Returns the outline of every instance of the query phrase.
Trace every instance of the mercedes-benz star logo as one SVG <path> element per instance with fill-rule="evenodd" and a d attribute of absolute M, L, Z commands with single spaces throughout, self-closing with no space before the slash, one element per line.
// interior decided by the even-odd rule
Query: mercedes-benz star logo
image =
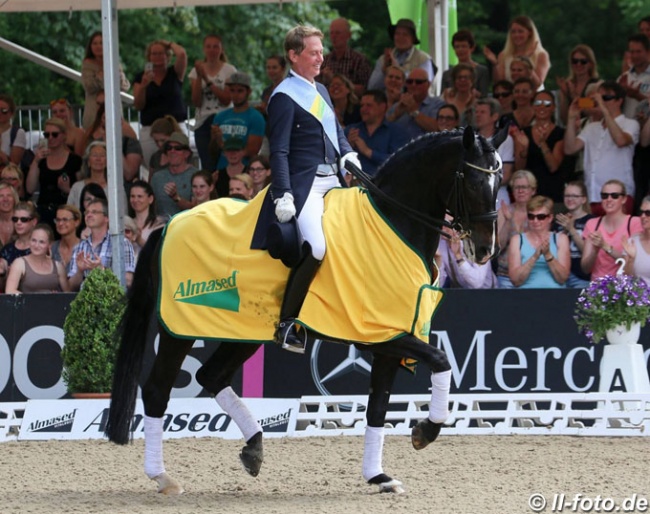
<path fill-rule="evenodd" d="M 325 384 L 350 373 L 359 373 L 369 377 L 371 370 L 371 364 L 362 356 L 362 352 L 352 345 L 347 345 L 347 355 L 337 364 L 330 370 L 326 372 L 321 377 L 321 371 L 319 368 L 319 355 L 323 341 L 317 338 L 313 345 L 310 358 L 310 366 L 313 380 L 315 385 L 321 394 L 327 396 L 333 395 Z M 347 394 L 367 394 L 368 391 L 355 393 L 351 391 L 346 391 Z M 328 347 L 338 346 L 340 349 L 342 345 L 337 345 L 329 344 Z"/>

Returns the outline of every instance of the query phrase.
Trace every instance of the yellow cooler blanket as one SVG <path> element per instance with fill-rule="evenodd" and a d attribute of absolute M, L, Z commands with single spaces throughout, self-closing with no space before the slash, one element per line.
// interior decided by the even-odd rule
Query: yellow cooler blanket
<path fill-rule="evenodd" d="M 256 342 L 268 342 L 272 340 L 289 271 L 279 260 L 272 259 L 266 251 L 249 249 L 264 193 L 260 193 L 249 203 L 231 199 L 223 199 L 203 204 L 175 216 L 165 229 L 161 257 L 161 287 L 159 297 L 160 320 L 170 333 L 179 337 Z M 409 332 L 427 343 L 431 318 L 442 297 L 442 291 L 431 284 L 431 277 L 423 258 L 403 240 L 380 215 L 362 188 L 334 189 L 326 197 L 326 208 L 323 220 L 328 250 L 299 316 L 299 322 L 327 338 L 368 343 L 386 342 Z"/>

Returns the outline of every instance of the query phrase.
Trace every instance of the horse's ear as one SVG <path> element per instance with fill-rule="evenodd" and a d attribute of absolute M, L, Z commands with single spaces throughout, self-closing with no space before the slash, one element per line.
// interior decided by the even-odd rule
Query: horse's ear
<path fill-rule="evenodd" d="M 467 152 L 474 147 L 475 141 L 475 136 L 474 129 L 469 125 L 464 128 L 463 137 L 463 146 Z"/>
<path fill-rule="evenodd" d="M 508 124 L 497 131 L 493 137 L 491 142 L 494 148 L 498 149 L 501 144 L 505 141 L 508 135 Z"/>

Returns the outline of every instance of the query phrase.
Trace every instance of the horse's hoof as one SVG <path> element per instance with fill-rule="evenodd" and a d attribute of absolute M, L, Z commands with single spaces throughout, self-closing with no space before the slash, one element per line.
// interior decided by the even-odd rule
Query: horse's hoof
<path fill-rule="evenodd" d="M 170 477 L 166 472 L 165 472 L 153 478 L 158 484 L 158 493 L 160 493 L 173 496 L 182 494 L 184 491 L 180 484 L 175 480 Z"/>
<path fill-rule="evenodd" d="M 382 474 L 376 476 L 368 481 L 369 484 L 378 485 L 380 493 L 387 493 L 400 494 L 406 492 L 401 481 L 392 478 L 387 475 L 382 473 Z"/>
<path fill-rule="evenodd" d="M 441 423 L 435 423 L 426 418 L 415 425 L 412 430 L 411 439 L 414 449 L 421 450 L 437 439 L 443 424 Z"/>
<path fill-rule="evenodd" d="M 259 432 L 253 436 L 242 449 L 239 457 L 244 468 L 250 475 L 254 477 L 258 476 L 263 460 L 263 436 L 262 432 Z"/>

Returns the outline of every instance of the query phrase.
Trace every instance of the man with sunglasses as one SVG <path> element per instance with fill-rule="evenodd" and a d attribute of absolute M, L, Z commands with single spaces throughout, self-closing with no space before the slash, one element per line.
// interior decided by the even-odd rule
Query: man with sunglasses
<path fill-rule="evenodd" d="M 154 191 L 158 215 L 170 217 L 185 209 L 192 207 L 191 200 L 191 179 L 194 172 L 198 171 L 189 161 L 192 154 L 187 136 L 179 132 L 173 132 L 163 148 L 168 161 L 167 166 L 153 174 L 151 181 L 151 185 Z"/>
<path fill-rule="evenodd" d="M 640 128 L 638 122 L 623 115 L 622 108 L 625 97 L 625 89 L 616 81 L 605 81 L 593 95 L 597 108 L 602 114 L 602 120 L 589 122 L 579 134 L 577 134 L 576 123 L 580 114 L 578 98 L 574 99 L 569 108 L 568 121 L 564 137 L 565 153 L 571 155 L 584 149 L 584 175 L 593 214 L 599 215 L 605 214 L 601 205 L 600 193 L 604 184 L 611 179 L 618 179 L 624 184 L 628 195 L 625 206 L 627 212 L 632 212 L 635 187 L 633 165 L 634 148 L 639 139 Z"/>

